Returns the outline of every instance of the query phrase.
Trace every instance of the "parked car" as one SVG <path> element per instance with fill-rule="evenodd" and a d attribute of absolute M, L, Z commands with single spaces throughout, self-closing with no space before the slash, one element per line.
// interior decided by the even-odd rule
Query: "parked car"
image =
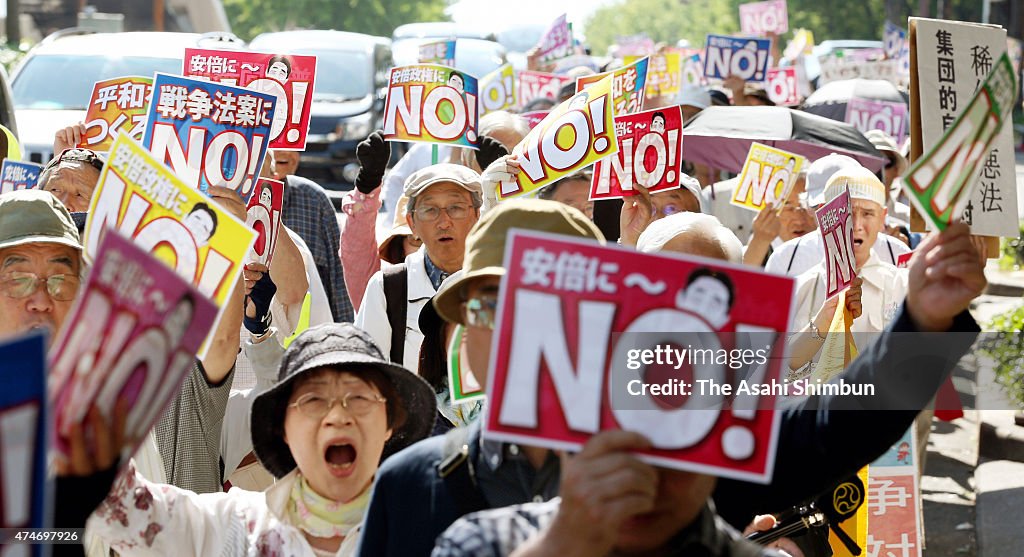
<path fill-rule="evenodd" d="M 507 49 L 507 57 L 517 71 L 527 69 L 526 53 L 538 44 L 542 36 L 549 26 L 544 24 L 513 24 L 503 28 L 496 33 L 496 40 Z"/>
<path fill-rule="evenodd" d="M 508 61 L 505 47 L 498 43 L 493 33 L 482 31 L 475 27 L 446 22 L 429 22 L 408 24 L 397 27 L 392 36 L 392 47 L 395 65 L 402 66 L 418 63 L 419 49 L 421 45 L 430 42 L 456 38 L 455 65 L 459 70 L 479 78 L 493 71 Z"/>
<path fill-rule="evenodd" d="M 392 65 L 391 41 L 387 38 L 347 32 L 323 30 L 304 30 L 260 34 L 250 42 L 250 49 L 263 52 L 317 55 L 317 65 L 310 125 L 306 149 L 301 155 L 298 173 L 331 190 L 351 190 L 358 172 L 354 147 L 374 130 L 382 127 L 384 104 L 390 69 Z"/>
<path fill-rule="evenodd" d="M 133 75 L 150 76 L 157 72 L 181 74 L 185 47 L 232 49 L 244 48 L 244 42 L 229 33 L 211 33 L 207 34 L 155 32 L 98 33 L 76 29 L 68 29 L 51 34 L 29 52 L 14 71 L 12 85 L 18 127 L 25 160 L 44 164 L 51 159 L 53 139 L 57 130 L 84 120 L 87 105 L 95 82 L 116 77 Z"/>

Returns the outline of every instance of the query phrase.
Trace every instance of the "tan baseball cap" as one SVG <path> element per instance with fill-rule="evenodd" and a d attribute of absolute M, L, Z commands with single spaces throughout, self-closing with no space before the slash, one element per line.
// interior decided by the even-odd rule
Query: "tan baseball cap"
<path fill-rule="evenodd" d="M 442 163 L 429 166 L 414 173 L 406 179 L 404 191 L 404 195 L 411 200 L 431 186 L 440 183 L 453 183 L 472 193 L 482 194 L 481 176 L 471 169 L 464 166 L 448 163 Z"/>
<path fill-rule="evenodd" d="M 595 240 L 603 244 L 605 240 L 599 229 L 579 210 L 559 202 L 539 199 L 513 199 L 502 203 L 484 213 L 471 230 L 466 241 L 466 249 L 461 278 L 445 281 L 432 300 L 441 318 L 453 323 L 463 323 L 461 310 L 461 289 L 477 278 L 487 276 L 501 277 L 506 273 L 503 264 L 506 242 L 510 229 L 518 229 L 545 232 Z"/>
<path fill-rule="evenodd" d="M 824 201 L 829 202 L 848 188 L 851 199 L 862 199 L 875 202 L 883 208 L 886 208 L 886 189 L 884 185 L 873 172 L 862 166 L 858 165 L 843 168 L 834 173 L 827 182 L 824 193 Z"/>
<path fill-rule="evenodd" d="M 77 229 L 68 211 L 60 201 L 49 192 L 35 189 L 26 189 L 0 195 L 0 249 L 32 243 L 51 243 L 65 245 L 81 251 L 82 247 Z"/>

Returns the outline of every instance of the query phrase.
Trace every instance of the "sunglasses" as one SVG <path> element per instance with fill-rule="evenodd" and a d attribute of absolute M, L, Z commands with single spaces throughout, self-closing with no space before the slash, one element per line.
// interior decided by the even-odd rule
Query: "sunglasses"
<path fill-rule="evenodd" d="M 101 172 L 105 162 L 93 151 L 88 149 L 78 147 L 74 148 L 65 149 L 61 154 L 53 159 L 44 167 L 44 171 L 51 169 L 57 166 L 62 162 L 80 162 L 88 164 Z"/>
<path fill-rule="evenodd" d="M 466 325 L 479 328 L 490 329 L 494 329 L 497 304 L 497 296 L 493 295 L 482 295 L 478 297 L 471 298 L 462 304 Z"/>

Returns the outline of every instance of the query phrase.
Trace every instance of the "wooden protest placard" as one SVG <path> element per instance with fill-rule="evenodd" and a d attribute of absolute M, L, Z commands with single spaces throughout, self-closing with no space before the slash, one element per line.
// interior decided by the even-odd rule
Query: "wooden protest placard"
<path fill-rule="evenodd" d="M 816 211 L 816 218 L 822 235 L 825 257 L 824 264 L 826 272 L 826 298 L 830 298 L 849 287 L 856 276 L 856 260 L 854 254 L 853 222 L 849 190 L 845 191 L 826 203 Z"/>
<path fill-rule="evenodd" d="M 84 254 L 88 261 L 97 261 L 100 243 L 108 228 L 113 228 L 130 238 L 144 250 L 152 253 L 221 307 L 234 287 L 246 255 L 255 237 L 255 232 L 235 217 L 182 181 L 144 148 L 126 135 L 120 134 L 115 142 L 93 193 L 83 238 Z"/>
<path fill-rule="evenodd" d="M 542 63 L 552 62 L 568 56 L 572 53 L 573 40 L 571 28 L 567 21 L 567 14 L 563 14 L 555 19 L 541 37 L 537 45 L 537 55 Z"/>
<path fill-rule="evenodd" d="M 52 482 L 47 479 L 47 454 L 50 413 L 47 400 L 46 336 L 38 331 L 0 342 L 0 413 L 0 486 L 0 529 L 45 528 L 52 525 Z M 21 555 L 42 556 L 45 545 L 2 545 L 2 554 L 19 554 L 12 549 L 21 548 Z"/>
<path fill-rule="evenodd" d="M 512 151 L 512 155 L 517 157 L 522 170 L 513 181 L 502 181 L 498 190 L 499 200 L 525 195 L 619 151 L 615 136 L 611 97 L 612 76 L 609 76 L 580 92 L 551 110 L 546 118 L 535 127 Z"/>
<path fill-rule="evenodd" d="M 991 203 L 1002 202 L 1002 197 L 994 200 L 990 196 L 998 194 L 999 162 L 999 132 L 1010 117 L 1017 94 L 1017 84 L 1009 58 L 1005 52 L 998 59 L 981 88 L 938 141 L 926 154 L 914 162 L 904 177 L 905 190 L 909 198 L 931 227 L 942 230 L 960 216 L 981 233 L 997 233 L 986 222 L 989 218 L 998 219 L 1000 215 L 988 214 L 973 224 L 973 210 L 970 205 L 976 189 L 982 190 L 982 202 Z M 1016 195 L 1013 195 L 1013 206 L 1006 211 L 998 211 L 1016 217 Z M 981 180 L 977 180 L 977 169 L 984 159 Z M 983 213 L 997 213 L 983 210 L 994 206 L 987 204 L 981 207 Z M 937 118 L 927 118 L 922 121 L 922 125 Z M 990 150 L 994 144 L 997 150 Z"/>
<path fill-rule="evenodd" d="M 741 30 L 743 34 L 748 35 L 763 36 L 773 34 L 782 34 L 788 31 L 788 13 L 786 0 L 768 0 L 759 2 L 748 3 L 739 5 L 739 13 Z"/>
<path fill-rule="evenodd" d="M 611 72 L 606 72 L 577 78 L 576 85 L 577 92 L 582 91 L 587 87 L 602 80 L 606 77 L 612 76 L 612 99 L 615 116 L 640 112 L 643 104 L 645 85 L 647 80 L 649 59 L 645 57 Z"/>
<path fill-rule="evenodd" d="M 773 404 L 779 393 L 763 390 L 780 379 L 786 329 L 792 302 L 793 279 L 754 271 L 719 261 L 673 254 L 648 254 L 563 236 L 513 230 L 505 253 L 506 274 L 500 295 L 495 354 L 487 389 L 489 412 L 484 425 L 486 438 L 566 450 L 578 449 L 596 432 L 609 429 L 633 430 L 650 438 L 654 448 L 638 455 L 652 464 L 759 482 L 769 481 L 774 460 L 778 416 Z M 672 364 L 654 357 L 668 345 L 677 348 Z M 737 385 L 718 389 L 711 388 L 724 382 Z"/>
<path fill-rule="evenodd" d="M 51 378 L 57 450 L 65 456 L 70 456 L 66 439 L 74 425 L 82 422 L 94 404 L 110 424 L 117 402 L 123 401 L 128 409 L 124 435 L 135 442 L 128 454 L 133 454 L 177 392 L 182 381 L 194 364 L 197 352 L 210 330 L 217 315 L 217 306 L 185 280 L 134 242 L 116 232 L 104 234 L 93 268 L 53 345 Z"/>
<path fill-rule="evenodd" d="M 985 120 L 987 130 L 993 116 L 1000 118 L 1012 110 L 1013 99 L 1003 102 L 1012 84 L 1003 77 L 992 83 L 994 87 L 982 101 L 978 100 L 981 85 L 990 73 L 998 67 L 1000 58 L 1006 51 L 1006 31 L 999 27 L 953 21 L 910 18 L 912 32 L 910 43 L 914 58 L 914 81 L 911 88 L 911 119 L 918 131 L 912 136 L 913 160 L 945 143 L 944 132 L 953 128 L 956 118 L 972 108 L 980 112 L 969 118 L 977 123 Z M 1016 180 L 1013 133 L 1012 126 L 1003 126 L 996 130 L 994 138 L 985 152 L 980 154 L 980 173 L 976 170 L 965 179 L 970 183 L 970 194 L 965 203 L 956 213 L 978 235 L 1015 237 L 1019 236 L 1018 191 Z M 982 116 L 990 109 L 977 107 L 976 102 L 992 105 L 992 116 Z M 1017 83 L 1011 64 L 1008 74 Z M 960 167 L 950 169 L 954 175 L 960 173 Z M 977 145 L 978 137 L 973 137 L 971 147 Z M 975 123 L 972 128 L 975 133 L 979 131 Z M 951 156 L 948 151 L 939 156 Z M 1006 76 L 1000 69 L 999 76 Z"/>
<path fill-rule="evenodd" d="M 571 82 L 571 78 L 550 73 L 530 71 L 519 71 L 518 76 L 518 91 L 519 105 L 525 107 L 533 100 L 537 98 L 545 98 L 557 100 L 562 87 Z"/>
<path fill-rule="evenodd" d="M 43 166 L 35 163 L 16 161 L 6 157 L 0 165 L 0 195 L 23 189 L 33 189 L 38 187 L 38 181 Z"/>
<path fill-rule="evenodd" d="M 783 106 L 793 106 L 799 104 L 800 100 L 800 89 L 798 79 L 797 68 L 793 66 L 789 66 L 784 68 L 772 68 L 768 70 L 767 76 L 767 92 L 769 97 L 776 105 Z"/>
<path fill-rule="evenodd" d="M 246 224 L 256 232 L 256 239 L 247 256 L 246 261 L 269 266 L 274 253 L 279 235 L 283 205 L 284 183 L 275 180 L 260 178 L 257 184 L 256 192 L 252 197 L 247 208 L 247 217 Z"/>
<path fill-rule="evenodd" d="M 753 141 L 740 175 L 739 182 L 733 192 L 731 203 L 750 210 L 759 211 L 768 203 L 772 203 L 778 208 L 788 197 L 796 183 L 801 168 L 806 161 L 804 157 L 762 144 Z"/>
<path fill-rule="evenodd" d="M 447 358 L 448 381 L 450 392 L 450 397 L 453 404 L 462 404 L 475 401 L 485 397 L 483 386 L 479 383 L 466 363 L 466 355 L 462 340 L 465 330 L 462 325 L 456 325 L 447 348 Z"/>
<path fill-rule="evenodd" d="M 304 150 L 311 117 L 317 61 L 316 56 L 310 55 L 263 53 L 243 51 L 186 48 L 183 66 L 183 76 L 200 77 L 225 84 L 242 86 L 258 92 L 271 95 L 276 99 L 269 136 L 269 148 L 288 150 Z"/>
<path fill-rule="evenodd" d="M 637 183 L 649 189 L 652 193 L 680 187 L 682 156 L 682 115 L 679 105 L 628 115 L 616 116 L 614 122 L 618 151 L 616 155 L 598 161 L 595 165 L 590 195 L 591 200 L 628 197 L 637 194 L 632 184 Z"/>
<path fill-rule="evenodd" d="M 770 54 L 771 39 L 743 38 L 709 34 L 706 39 L 704 65 L 705 75 L 709 78 L 725 79 L 731 75 L 735 75 L 747 82 L 762 82 L 767 78 L 768 61 Z"/>
<path fill-rule="evenodd" d="M 419 46 L 418 57 L 418 63 L 423 64 L 447 66 L 448 67 L 455 67 L 455 61 L 456 39 L 436 41 L 426 43 Z"/>
<path fill-rule="evenodd" d="M 157 73 L 154 81 L 143 144 L 157 159 L 165 163 L 186 184 L 205 193 L 211 185 L 227 187 L 236 191 L 246 203 L 251 195 L 270 141 L 271 121 L 277 101 L 275 96 L 250 89 L 202 80 Z"/>
<path fill-rule="evenodd" d="M 95 82 L 90 98 L 84 122 L 86 129 L 79 146 L 99 152 L 105 152 L 109 150 L 118 132 L 123 132 L 138 140 L 142 140 L 146 126 L 149 103 L 152 92 L 152 77 L 128 76 Z"/>
<path fill-rule="evenodd" d="M 411 141 L 453 145 L 472 148 L 478 148 L 477 128 L 479 119 L 478 83 L 476 78 L 449 67 L 434 65 L 415 65 L 392 68 L 389 81 L 383 128 L 385 138 L 390 141 Z"/>
<path fill-rule="evenodd" d="M 515 76 L 512 64 L 505 64 L 479 80 L 480 98 L 484 114 L 501 110 L 508 110 L 516 106 L 516 98 Z"/>
<path fill-rule="evenodd" d="M 897 145 L 901 145 L 906 136 L 907 122 L 907 105 L 901 102 L 879 101 L 854 97 L 848 100 L 845 121 L 863 133 L 876 129 L 880 130 L 896 139 Z"/>

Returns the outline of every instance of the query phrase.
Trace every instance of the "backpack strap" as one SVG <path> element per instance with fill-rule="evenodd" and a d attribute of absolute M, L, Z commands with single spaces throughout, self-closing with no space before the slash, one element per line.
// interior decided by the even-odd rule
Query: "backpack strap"
<path fill-rule="evenodd" d="M 483 496 L 476 481 L 472 456 L 477 452 L 470 449 L 470 430 L 466 427 L 453 429 L 445 434 L 442 458 L 437 467 L 438 474 L 444 482 L 448 491 L 454 499 L 460 516 L 487 509 L 489 506 Z"/>
<path fill-rule="evenodd" d="M 383 291 L 386 302 L 386 312 L 391 329 L 391 345 L 389 357 L 390 361 L 399 365 L 403 365 L 408 305 L 407 295 L 408 289 L 408 276 L 406 264 L 402 263 L 388 268 L 383 271 Z"/>

